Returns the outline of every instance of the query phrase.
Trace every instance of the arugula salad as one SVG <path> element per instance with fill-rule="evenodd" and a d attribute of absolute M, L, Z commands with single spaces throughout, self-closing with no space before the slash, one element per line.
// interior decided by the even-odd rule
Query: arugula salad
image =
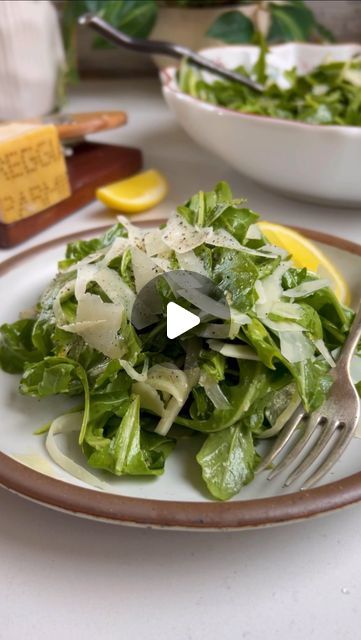
<path fill-rule="evenodd" d="M 94 473 L 94 469 L 117 475 L 160 475 L 179 439 L 197 435 L 201 441 L 196 458 L 206 486 L 213 497 L 225 501 L 238 493 L 242 486 L 252 481 L 259 458 L 256 447 L 259 440 L 276 436 L 301 401 L 309 412 L 321 405 L 331 385 L 329 371 L 334 365 L 333 352 L 343 343 L 355 314 L 340 303 L 324 279 L 306 269 L 294 268 L 290 254 L 268 242 L 257 225 L 258 215 L 241 200 L 233 198 L 229 186 L 222 181 L 210 192 L 200 191 L 179 207 L 159 229 L 138 228 L 123 217 L 101 237 L 69 243 L 64 259 L 59 262 L 57 275 L 42 294 L 36 306 L 13 323 L 0 327 L 0 365 L 5 372 L 21 375 L 20 393 L 37 398 L 56 395 L 75 396 L 74 408 L 38 430 L 45 438 L 47 450 L 54 461 L 68 472 L 95 487 L 107 488 L 106 473 Z M 230 311 L 229 319 L 202 317 L 199 325 L 175 339 L 166 338 L 166 305 L 174 299 L 171 286 L 158 287 L 163 304 L 163 315 L 153 326 L 137 331 L 130 320 L 137 294 L 153 277 L 184 268 L 209 278 L 225 295 Z M 60 450 L 58 435 L 75 431 L 86 462 L 83 467 Z"/>
<path fill-rule="evenodd" d="M 235 71 L 259 81 L 265 88 L 261 94 L 248 87 L 223 79 L 207 80 L 207 74 L 183 60 L 178 77 L 179 87 L 183 92 L 207 102 L 245 113 L 322 125 L 361 126 L 361 55 L 343 62 L 335 61 L 326 61 L 306 74 L 298 75 L 296 68 L 285 71 L 281 76 L 267 71 L 265 58 L 266 52 L 262 49 L 258 60 L 250 71 L 241 66 L 237 67 Z"/>

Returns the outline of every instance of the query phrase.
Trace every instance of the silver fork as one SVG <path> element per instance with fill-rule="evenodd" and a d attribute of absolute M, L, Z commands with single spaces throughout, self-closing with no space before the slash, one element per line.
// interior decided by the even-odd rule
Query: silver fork
<path fill-rule="evenodd" d="M 288 486 L 305 473 L 321 454 L 335 433 L 339 431 L 338 437 L 326 458 L 308 479 L 303 484 L 301 489 L 306 489 L 316 484 L 333 466 L 340 457 L 350 442 L 356 429 L 360 415 L 360 400 L 356 389 L 351 379 L 350 366 L 353 354 L 361 338 L 361 304 L 335 366 L 330 373 L 334 381 L 328 397 L 322 406 L 312 414 L 307 414 L 301 404 L 284 427 L 271 450 L 262 461 L 257 470 L 258 472 L 268 467 L 281 452 L 294 434 L 298 426 L 304 421 L 304 428 L 294 445 L 284 458 L 275 466 L 268 477 L 269 481 L 290 466 L 296 459 L 302 451 L 318 426 L 320 426 L 320 434 L 312 448 L 286 480 L 283 486 Z"/>
<path fill-rule="evenodd" d="M 237 72 L 232 71 L 223 67 L 209 59 L 190 49 L 181 45 L 170 42 L 136 38 L 118 30 L 100 17 L 95 14 L 89 13 L 81 16 L 78 20 L 79 24 L 83 26 L 87 26 L 98 32 L 104 37 L 118 46 L 144 53 L 153 54 L 160 54 L 179 59 L 186 58 L 195 65 L 227 79 L 247 86 L 258 92 L 263 92 L 263 87 L 259 83 Z"/>

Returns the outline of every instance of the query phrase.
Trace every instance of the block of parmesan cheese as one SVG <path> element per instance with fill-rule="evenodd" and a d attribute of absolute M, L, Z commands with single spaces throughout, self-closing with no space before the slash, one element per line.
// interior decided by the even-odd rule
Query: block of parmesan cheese
<path fill-rule="evenodd" d="M 7 224 L 26 218 L 46 209 L 70 196 L 71 191 L 64 158 L 60 144 L 57 131 L 54 125 L 42 125 L 19 123 L 13 123 L 0 126 L 0 221 Z"/>

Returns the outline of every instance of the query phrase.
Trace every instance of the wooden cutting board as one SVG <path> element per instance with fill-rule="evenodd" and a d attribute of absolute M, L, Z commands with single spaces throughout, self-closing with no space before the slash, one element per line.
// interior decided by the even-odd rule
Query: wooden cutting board
<path fill-rule="evenodd" d="M 135 148 L 84 142 L 74 147 L 74 154 L 66 160 L 72 192 L 71 196 L 65 200 L 43 211 L 25 219 L 9 224 L 0 223 L 0 248 L 7 248 L 12 247 L 24 241 L 67 216 L 75 212 L 81 207 L 91 202 L 95 197 L 95 191 L 98 187 L 129 176 L 138 172 L 142 166 L 142 152 Z"/>

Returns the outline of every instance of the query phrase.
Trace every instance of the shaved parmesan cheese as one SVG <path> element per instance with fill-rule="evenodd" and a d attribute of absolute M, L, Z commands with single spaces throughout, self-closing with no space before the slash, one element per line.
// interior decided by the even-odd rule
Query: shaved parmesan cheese
<path fill-rule="evenodd" d="M 132 247 L 131 250 L 133 274 L 134 274 L 135 284 L 137 293 L 139 293 L 143 287 L 155 277 L 161 273 L 162 269 L 156 265 L 154 260 L 146 255 L 145 253 L 136 247 Z"/>
<path fill-rule="evenodd" d="M 241 326 L 250 323 L 251 321 L 250 317 L 246 314 L 239 311 L 233 307 L 230 307 L 230 311 L 231 317 L 232 322 L 237 323 Z"/>
<path fill-rule="evenodd" d="M 114 359 L 119 358 L 124 355 L 126 351 L 126 347 L 119 344 L 119 339 L 115 332 L 108 326 L 106 320 L 100 320 L 98 321 L 86 321 L 73 323 L 60 327 L 65 331 L 81 336 L 88 345 L 96 349 L 110 358 Z"/>
<path fill-rule="evenodd" d="M 289 252 L 282 248 L 271 244 L 266 244 L 261 247 L 262 252 L 268 254 L 268 253 L 283 257 L 284 258 L 288 256 Z"/>
<path fill-rule="evenodd" d="M 86 293 L 80 300 L 78 304 L 76 318 L 76 322 L 91 321 L 101 321 L 112 322 L 114 321 L 118 324 L 117 329 L 119 329 L 121 324 L 123 312 L 124 310 L 122 306 L 103 302 L 100 296 L 89 293 Z"/>
<path fill-rule="evenodd" d="M 114 303 L 123 305 L 126 311 L 128 318 L 130 318 L 132 309 L 135 299 L 135 294 L 115 270 L 105 267 L 97 273 L 93 279 L 102 289 L 104 292 Z"/>
<path fill-rule="evenodd" d="M 80 335 L 84 340 L 88 344 L 110 358 L 118 359 L 122 357 L 127 349 L 126 345 L 121 345 L 119 340 L 118 331 L 121 325 L 123 312 L 123 306 L 110 303 L 104 303 L 99 296 L 94 295 L 87 293 L 79 300 L 78 304 L 76 322 L 62 325 L 61 328 L 66 331 Z"/>
<path fill-rule="evenodd" d="M 144 237 L 145 253 L 150 257 L 161 254 L 169 252 L 169 247 L 165 243 L 162 238 L 162 234 L 161 230 L 157 229 L 155 230 L 151 230 L 146 233 Z"/>
<path fill-rule="evenodd" d="M 196 335 L 206 338 L 229 338 L 229 326 L 226 324 L 215 324 L 209 323 L 196 331 Z"/>
<path fill-rule="evenodd" d="M 183 218 L 176 213 L 168 222 L 166 228 L 163 232 L 162 239 L 168 247 L 181 254 L 192 250 L 202 244 L 205 243 L 224 248 L 240 251 L 252 255 L 270 258 L 277 257 L 270 253 L 257 250 L 251 249 L 240 244 L 229 232 L 224 229 L 217 229 L 215 230 L 211 227 L 197 227 L 190 224 Z"/>
<path fill-rule="evenodd" d="M 116 258 L 121 257 L 129 245 L 129 241 L 128 238 L 118 237 L 113 242 L 109 249 L 104 256 L 102 262 L 102 266 L 106 266 Z"/>
<path fill-rule="evenodd" d="M 230 311 L 231 319 L 229 331 L 229 338 L 234 339 L 238 335 L 240 327 L 251 322 L 250 318 L 247 314 L 239 312 L 236 308 L 230 307 Z"/>
<path fill-rule="evenodd" d="M 172 270 L 172 266 L 169 260 L 166 258 L 156 256 L 152 258 L 152 259 L 155 265 L 159 267 L 163 272 L 168 272 Z"/>
<path fill-rule="evenodd" d="M 257 315 L 261 318 L 265 317 L 271 310 L 275 302 L 278 302 L 283 294 L 283 289 L 281 283 L 284 272 L 289 268 L 286 262 L 285 264 L 280 264 L 274 271 L 274 272 L 261 281 L 262 288 L 258 285 L 260 294 L 262 290 L 262 303 L 260 300 L 256 302 L 254 307 Z"/>
<path fill-rule="evenodd" d="M 75 286 L 75 297 L 79 300 L 86 295 L 86 288 L 90 282 L 96 282 L 113 303 L 120 304 L 125 308 L 129 320 L 132 309 L 135 299 L 135 294 L 130 288 L 122 279 L 116 271 L 107 267 L 100 268 L 96 265 L 85 265 L 78 270 Z"/>
<path fill-rule="evenodd" d="M 274 321 L 267 318 L 261 318 L 264 325 L 273 331 L 283 333 L 283 332 L 294 333 L 299 333 L 307 330 L 302 326 L 296 322 L 286 321 Z"/>
<path fill-rule="evenodd" d="M 198 289 L 188 288 L 190 289 L 178 289 L 178 295 L 190 302 L 196 307 L 206 313 L 216 318 L 221 318 L 227 320 L 229 316 L 229 311 L 227 306 L 222 302 L 217 301 L 203 293 Z"/>
<path fill-rule="evenodd" d="M 252 348 L 247 345 L 239 345 L 231 344 L 211 339 L 207 341 L 207 343 L 211 350 L 216 351 L 220 353 L 225 356 L 234 358 L 239 359 L 259 361 L 260 359 L 256 353 Z"/>
<path fill-rule="evenodd" d="M 258 279 L 255 283 L 254 287 L 258 297 L 257 304 L 260 305 L 264 305 L 267 300 L 262 282 Z"/>
<path fill-rule="evenodd" d="M 248 228 L 246 235 L 245 234 L 245 239 L 249 240 L 252 239 L 262 239 L 262 234 L 257 224 L 251 224 Z"/>
<path fill-rule="evenodd" d="M 86 288 L 89 282 L 92 280 L 99 269 L 96 265 L 84 264 L 77 271 L 77 277 L 76 277 L 74 293 L 77 300 L 79 300 L 86 292 Z"/>
<path fill-rule="evenodd" d="M 240 251 L 246 253 L 250 255 L 269 258 L 274 258 L 278 256 L 272 255 L 271 253 L 249 248 L 242 245 L 228 232 L 226 230 L 222 229 L 213 230 L 212 228 L 207 228 L 207 237 L 205 241 L 206 242 L 211 245 L 235 250 Z"/>
<path fill-rule="evenodd" d="M 62 434 L 67 434 L 73 432 L 79 432 L 81 427 L 83 414 L 81 413 L 64 414 L 53 421 L 48 432 L 45 444 L 47 450 L 53 461 L 72 476 L 85 483 L 99 489 L 105 490 L 109 490 L 109 485 L 87 470 L 61 451 L 56 442 L 56 436 Z"/>
<path fill-rule="evenodd" d="M 165 229 L 162 231 L 162 240 L 168 247 L 179 253 L 185 253 L 197 247 L 206 241 L 208 230 L 205 228 L 197 228 L 190 224 L 182 217 L 177 214 L 170 218 Z"/>
<path fill-rule="evenodd" d="M 301 306 L 296 303 L 282 302 L 281 301 L 273 304 L 271 311 L 274 314 L 282 317 L 296 320 L 300 320 L 303 314 L 303 310 Z"/>
<path fill-rule="evenodd" d="M 300 362 L 312 358 L 314 354 L 314 348 L 311 342 L 304 334 L 284 331 L 279 333 L 280 345 L 280 349 L 282 354 L 289 362 L 294 363 Z"/>
<path fill-rule="evenodd" d="M 207 273 L 200 258 L 194 253 L 191 249 L 190 251 L 183 253 L 177 253 L 176 255 L 180 269 L 191 271 L 198 273 L 204 276 L 207 276 Z"/>
<path fill-rule="evenodd" d="M 308 281 L 302 283 L 296 287 L 287 290 L 283 292 L 283 296 L 295 298 L 308 296 L 309 295 L 320 289 L 327 288 L 331 285 L 327 279 L 319 279 L 317 280 Z"/>
<path fill-rule="evenodd" d="M 103 251 L 99 251 L 93 253 L 86 256 L 75 264 L 71 265 L 66 269 L 61 271 L 67 272 L 75 270 L 77 270 L 82 266 L 87 264 L 91 264 L 99 261 L 104 256 L 104 252 Z"/>
<path fill-rule="evenodd" d="M 209 227 L 207 229 L 207 238 L 206 242 L 211 245 L 220 247 L 227 248 L 239 251 L 245 249 L 229 232 L 224 229 L 218 229 L 214 230 L 213 228 Z"/>
<path fill-rule="evenodd" d="M 144 237 L 146 232 L 139 227 L 131 223 L 128 218 L 122 215 L 118 215 L 117 218 L 119 222 L 123 225 L 126 230 L 128 234 L 128 246 L 135 246 L 143 250 L 144 248 Z"/>

